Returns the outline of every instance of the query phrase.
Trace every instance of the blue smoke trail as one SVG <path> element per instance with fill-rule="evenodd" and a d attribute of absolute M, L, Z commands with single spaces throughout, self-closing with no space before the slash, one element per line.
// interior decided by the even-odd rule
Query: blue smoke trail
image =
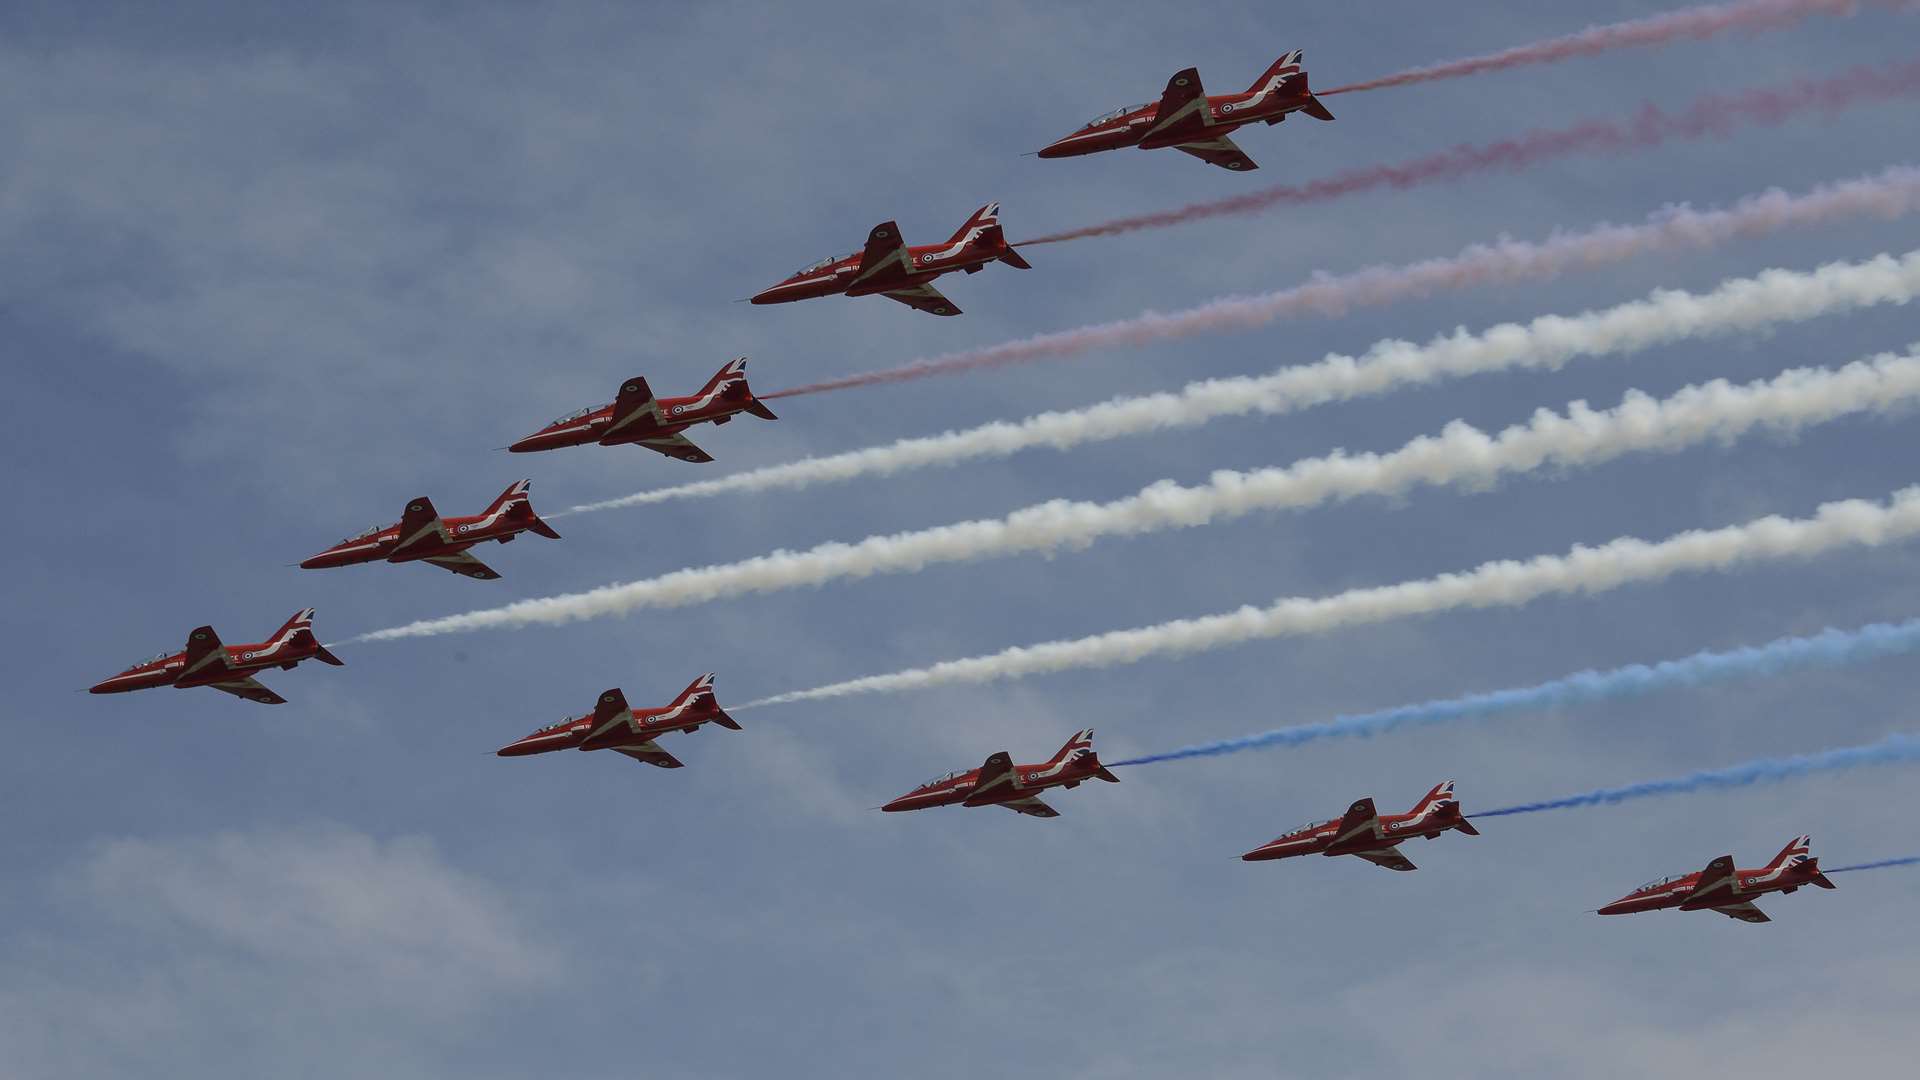
<path fill-rule="evenodd" d="M 1721 789 L 1775 782 L 1812 773 L 1868 766 L 1920 761 L 1920 738 L 1905 734 L 1892 734 L 1876 743 L 1783 758 L 1761 759 L 1721 769 L 1701 770 L 1678 777 L 1602 789 L 1567 797 L 1476 812 L 1471 815 L 1475 819 L 1598 804 L 1615 804 L 1636 799 L 1710 789 Z"/>
<path fill-rule="evenodd" d="M 1908 856 L 1910 857 L 1895 858 L 1835 868 L 1823 868 L 1823 873 L 1831 874 L 1876 869 L 1886 867 L 1920 864 L 1920 856 Z"/>
<path fill-rule="evenodd" d="M 1372 736 L 1415 727 L 1643 695 L 1675 687 L 1688 687 L 1812 668 L 1838 668 L 1920 649 L 1919 618 L 1891 624 L 1872 624 L 1852 630 L 1828 629 L 1810 636 L 1781 638 L 1764 644 L 1722 652 L 1703 651 L 1681 659 L 1597 671 L 1589 670 L 1541 684 L 1409 705 L 1195 745 L 1110 763 L 1112 767 L 1227 754 L 1269 747 L 1291 747 L 1326 738 Z"/>

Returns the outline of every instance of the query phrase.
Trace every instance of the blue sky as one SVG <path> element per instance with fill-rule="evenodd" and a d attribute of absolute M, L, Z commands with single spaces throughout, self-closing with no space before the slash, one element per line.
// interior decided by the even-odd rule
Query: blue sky
<path fill-rule="evenodd" d="M 1767 903 L 1772 926 L 1672 914 L 1603 920 L 1584 913 L 1639 882 L 1732 852 L 1749 865 L 1804 831 L 1830 862 L 1920 851 L 1901 770 L 1514 819 L 1409 851 L 1421 871 L 1393 876 L 1353 859 L 1241 865 L 1232 856 L 1366 793 L 1396 811 L 1450 776 L 1470 809 L 1912 731 L 1915 677 L 1901 661 L 1413 734 L 1125 770 L 1122 784 L 1061 794 L 1054 822 L 989 811 L 871 812 L 919 780 L 1005 749 L 1032 761 L 1087 725 L 1111 759 L 1271 726 L 1920 613 L 1912 549 L 1880 550 L 1013 683 L 756 710 L 670 747 L 689 767 L 669 774 L 592 754 L 497 760 L 491 750 L 618 687 L 652 705 L 713 669 L 722 703 L 1014 645 L 1409 578 L 1626 535 L 1652 537 L 1889 492 L 1913 480 L 1908 419 L 1868 420 L 1579 470 L 1105 542 L 1083 553 L 1003 559 L 614 620 L 355 646 L 345 662 L 266 676 L 291 704 L 267 709 L 202 691 L 92 698 L 75 692 L 209 621 L 230 641 L 256 640 L 306 605 L 327 641 L 435 614 L 878 533 L 1349 449 L 1391 449 L 1454 418 L 1504 426 L 1541 407 L 1848 361 L 1915 341 L 1913 312 L 1898 307 L 1552 372 L 1477 378 L 1306 412 L 837 487 L 560 518 L 560 543 L 532 539 L 486 553 L 505 580 L 483 584 L 413 566 L 306 572 L 288 566 L 427 493 L 445 513 L 473 512 L 522 475 L 549 509 L 687 479 L 695 468 L 625 448 L 511 457 L 494 449 L 644 373 L 661 392 L 687 392 L 742 353 L 762 390 L 1462 247 L 1861 174 L 1901 161 L 1919 132 L 1910 101 L 1457 183 L 1031 251 L 1031 273 L 998 266 L 941 285 L 968 314 L 939 320 L 872 297 L 761 308 L 733 303 L 895 218 L 911 240 L 938 240 L 991 199 L 1013 238 L 1661 102 L 1905 57 L 1913 16 L 1885 13 L 1329 100 L 1338 122 L 1262 128 L 1239 137 L 1262 171 L 1241 177 L 1165 152 L 1042 162 L 1021 156 L 1195 64 L 1215 91 L 1237 89 L 1295 46 L 1322 87 L 1661 10 L 1660 3 L 1476 6 L 1435 21 L 1426 6 L 1104 5 L 178 5 L 163 21 L 144 5 L 14 3 L 0 9 L 0 339 L 6 342 L 4 440 L 19 490 L 0 640 L 15 662 L 1 800 L 0 1062 L 9 1076 L 405 1076 L 1088 1075 L 1507 1076 L 1902 1069 L 1913 1056 L 1916 874 L 1895 868 Z M 715 473 L 1363 349 L 1373 341 L 1613 304 L 1654 289 L 1920 246 L 1920 221 L 1807 229 L 1570 276 L 963 378 L 804 398 L 700 436 Z"/>

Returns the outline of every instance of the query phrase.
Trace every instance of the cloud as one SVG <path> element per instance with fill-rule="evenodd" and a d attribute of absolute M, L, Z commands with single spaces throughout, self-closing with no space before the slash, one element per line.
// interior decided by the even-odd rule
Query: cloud
<path fill-rule="evenodd" d="M 105 842 L 71 866 L 49 887 L 52 901 L 85 930 L 45 943 L 16 946 L 0 989 L 0 1053 L 24 1074 L 104 1076 L 115 1072 L 184 1074 L 187 1062 L 213 1069 L 284 1062 L 308 1049 L 373 1066 L 387 1053 L 404 1061 L 411 1052 L 517 998 L 551 988 L 560 973 L 560 960 L 513 904 L 488 883 L 445 862 L 428 841 L 413 837 L 381 838 L 332 824 L 230 831 L 170 839 L 122 838 Z"/>

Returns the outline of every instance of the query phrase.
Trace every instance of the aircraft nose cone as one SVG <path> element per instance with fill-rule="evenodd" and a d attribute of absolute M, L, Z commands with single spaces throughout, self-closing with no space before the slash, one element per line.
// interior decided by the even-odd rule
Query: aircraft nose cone
<path fill-rule="evenodd" d="M 507 448 L 510 452 L 521 453 L 532 452 L 547 449 L 544 438 L 546 432 L 539 432 L 521 439 L 511 444 Z"/>
<path fill-rule="evenodd" d="M 496 756 L 506 757 L 525 756 L 535 753 L 535 749 L 526 745 L 526 740 L 518 740 L 503 747 L 496 751 Z"/>
<path fill-rule="evenodd" d="M 1037 152 L 1037 156 L 1044 159 L 1055 159 L 1070 156 L 1061 142 L 1055 142 L 1043 148 Z"/>
<path fill-rule="evenodd" d="M 780 284 L 759 292 L 748 299 L 750 303 L 756 305 L 766 305 L 780 302 L 780 297 L 777 295 L 782 287 Z"/>
<path fill-rule="evenodd" d="M 904 795 L 888 802 L 879 808 L 884 812 L 898 812 L 907 811 L 915 808 L 912 804 L 912 795 Z"/>
<path fill-rule="evenodd" d="M 1614 915 L 1630 913 L 1631 907 L 1625 898 L 1602 906 L 1595 913 L 1605 915 Z"/>

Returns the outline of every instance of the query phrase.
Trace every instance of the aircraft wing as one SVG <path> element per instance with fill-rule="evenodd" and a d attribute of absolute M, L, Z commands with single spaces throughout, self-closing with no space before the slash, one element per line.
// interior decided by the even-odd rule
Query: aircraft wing
<path fill-rule="evenodd" d="M 1711 909 L 1738 920 L 1751 923 L 1764 923 L 1772 921 L 1767 915 L 1750 902 L 1743 902 L 1737 904 L 1718 907 Z"/>
<path fill-rule="evenodd" d="M 285 704 L 286 700 L 254 679 L 249 677 L 224 681 L 210 684 L 213 688 L 246 700 L 264 704 Z"/>
<path fill-rule="evenodd" d="M 229 672 L 226 648 L 211 625 L 199 627 L 190 633 L 184 653 L 182 670 L 175 681 L 185 680 L 205 670 L 217 673 Z"/>
<path fill-rule="evenodd" d="M 974 786 L 963 805 L 980 805 L 994 800 L 982 797 L 998 791 L 1017 787 L 1011 757 L 1006 751 L 998 751 L 986 759 L 978 773 Z"/>
<path fill-rule="evenodd" d="M 658 403 L 644 377 L 637 376 L 623 383 L 616 398 L 608 427 L 601 433 L 599 441 L 605 444 L 630 425 L 643 420 L 649 420 L 655 424 L 664 424 L 664 419 Z"/>
<path fill-rule="evenodd" d="M 1732 857 L 1724 855 L 1715 859 L 1700 873 L 1692 890 L 1680 906 L 1684 909 L 1722 906 L 1716 902 L 1729 899 L 1738 894 L 1734 863 Z"/>
<path fill-rule="evenodd" d="M 1337 826 L 1328 847 L 1336 847 L 1361 835 L 1372 837 L 1377 835 L 1377 812 L 1371 797 L 1365 797 L 1352 804 Z"/>
<path fill-rule="evenodd" d="M 621 747 L 615 748 L 617 752 L 639 762 L 670 769 L 683 767 L 683 763 L 671 754 L 659 748 L 656 742 L 650 740 L 637 747 Z"/>
<path fill-rule="evenodd" d="M 1228 137 L 1222 136 L 1213 139 L 1180 144 L 1175 148 L 1210 164 L 1234 171 L 1250 171 L 1258 168 L 1257 164 L 1249 157 Z"/>
<path fill-rule="evenodd" d="M 1165 136 L 1189 133 L 1198 134 L 1210 125 L 1211 118 L 1205 92 L 1196 68 L 1189 68 L 1174 74 L 1165 88 L 1152 125 L 1143 137 L 1158 140 Z"/>
<path fill-rule="evenodd" d="M 440 518 L 430 499 L 423 496 L 412 499 L 408 502 L 398 529 L 397 543 L 391 554 L 402 552 L 425 539 L 443 537 L 444 531 Z"/>
<path fill-rule="evenodd" d="M 674 432 L 646 438 L 638 441 L 634 444 L 668 456 L 692 463 L 708 463 L 715 460 L 690 440 L 680 433 Z"/>
<path fill-rule="evenodd" d="M 1000 804 L 1023 815 L 1045 818 L 1059 817 L 1059 813 L 1037 797 L 1029 797 Z"/>
<path fill-rule="evenodd" d="M 884 292 L 884 296 L 922 311 L 941 316 L 952 316 L 962 314 L 961 309 L 928 283 Z"/>
<path fill-rule="evenodd" d="M 420 560 L 461 575 L 484 580 L 495 580 L 502 576 L 468 552 L 462 551 L 443 555 L 433 556 Z"/>
<path fill-rule="evenodd" d="M 857 285 L 875 278 L 888 279 L 904 279 L 911 269 L 907 250 L 901 238 L 897 223 L 887 220 L 871 230 L 850 285 Z"/>
<path fill-rule="evenodd" d="M 1380 850 L 1363 851 L 1354 853 L 1359 857 L 1378 866 L 1397 871 L 1412 871 L 1418 868 L 1400 852 L 1396 846 Z"/>

